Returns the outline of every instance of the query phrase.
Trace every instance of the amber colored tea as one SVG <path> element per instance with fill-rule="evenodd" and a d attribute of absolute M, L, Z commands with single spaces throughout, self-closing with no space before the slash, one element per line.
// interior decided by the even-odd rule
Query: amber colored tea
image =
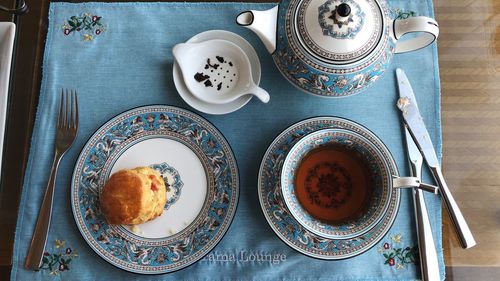
<path fill-rule="evenodd" d="M 371 201 L 373 193 L 373 177 L 363 158 L 356 152 L 341 145 L 330 145 L 323 147 L 317 148 L 308 153 L 301 162 L 295 176 L 295 190 L 298 200 L 302 206 L 309 214 L 317 219 L 334 224 L 342 223 L 356 218 L 362 215 L 367 209 Z"/>

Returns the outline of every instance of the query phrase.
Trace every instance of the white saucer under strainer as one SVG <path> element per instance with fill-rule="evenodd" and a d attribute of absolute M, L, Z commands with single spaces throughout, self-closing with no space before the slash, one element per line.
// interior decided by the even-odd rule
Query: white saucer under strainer
<path fill-rule="evenodd" d="M 248 58 L 241 48 L 231 42 L 224 40 L 217 39 L 196 43 L 185 43 L 177 44 L 173 49 L 173 54 L 181 70 L 186 87 L 190 90 L 193 95 L 203 101 L 215 104 L 221 104 L 228 103 L 244 95 L 253 94 L 263 102 L 267 103 L 270 99 L 269 95 L 266 91 L 255 84 L 252 78 L 251 66 Z"/>

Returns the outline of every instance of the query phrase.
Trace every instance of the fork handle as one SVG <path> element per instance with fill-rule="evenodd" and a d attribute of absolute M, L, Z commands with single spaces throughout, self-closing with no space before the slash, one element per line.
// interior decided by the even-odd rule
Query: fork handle
<path fill-rule="evenodd" d="M 37 271 L 41 268 L 40 267 L 43 256 L 48 234 L 51 218 L 52 207 L 55 187 L 55 181 L 60 160 L 62 155 L 56 152 L 53 163 L 47 186 L 41 206 L 32 238 L 25 263 L 25 268 Z"/>
<path fill-rule="evenodd" d="M 412 190 L 417 230 L 418 243 L 420 260 L 421 276 L 422 281 L 440 281 L 440 275 L 438 259 L 432 232 L 432 228 L 430 222 L 423 192 L 421 189 L 415 188 Z M 422 157 L 413 161 L 409 160 L 410 174 L 411 175 L 420 179 L 421 175 Z M 412 140 L 407 130 L 407 139 Z"/>
<path fill-rule="evenodd" d="M 440 281 L 440 276 L 439 265 L 430 223 L 424 198 L 423 191 L 417 189 L 413 190 L 415 214 L 417 225 L 418 242 L 421 261 L 421 265 L 422 281 Z"/>

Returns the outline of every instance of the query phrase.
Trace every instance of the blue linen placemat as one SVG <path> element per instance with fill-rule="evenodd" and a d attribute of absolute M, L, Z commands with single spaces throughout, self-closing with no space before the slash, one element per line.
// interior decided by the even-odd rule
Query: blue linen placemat
<path fill-rule="evenodd" d="M 234 19 L 242 11 L 250 9 L 269 9 L 275 4 L 236 3 L 51 3 L 49 14 L 49 25 L 43 67 L 43 79 L 18 218 L 11 280 L 47 280 L 53 279 L 74 280 L 145 279 L 200 280 L 347 280 L 412 280 L 420 278 L 419 267 L 409 259 L 400 259 L 397 253 L 417 247 L 412 200 L 409 191 L 403 191 L 401 206 L 395 223 L 386 236 L 374 247 L 362 255 L 341 261 L 325 261 L 307 257 L 286 246 L 269 227 L 260 208 L 257 193 L 257 175 L 261 159 L 269 144 L 283 129 L 300 120 L 315 116 L 333 115 L 347 118 L 366 126 L 381 138 L 392 152 L 402 176 L 408 174 L 400 116 L 395 106 L 398 94 L 396 89 L 394 69 L 398 67 L 405 69 L 415 89 L 420 109 L 437 150 L 441 155 L 440 94 L 436 44 L 412 53 L 395 55 L 391 67 L 382 78 L 363 94 L 343 99 L 325 99 L 304 94 L 288 83 L 279 73 L 263 45 L 253 33 L 235 24 Z M 120 270 L 101 259 L 83 240 L 74 222 L 69 199 L 70 178 L 77 158 L 86 141 L 98 127 L 114 116 L 128 109 L 147 104 L 167 104 L 190 108 L 177 94 L 172 78 L 172 47 L 198 33 L 213 29 L 223 29 L 239 33 L 255 47 L 262 63 L 262 77 L 261 86 L 271 92 L 270 104 L 263 104 L 255 99 L 237 112 L 221 116 L 201 114 L 215 125 L 225 136 L 232 147 L 238 163 L 241 180 L 239 205 L 233 222 L 226 235 L 215 249 L 200 261 L 189 267 L 173 273 L 156 276 L 143 276 Z M 74 88 L 79 92 L 80 126 L 78 139 L 62 161 L 58 174 L 51 227 L 47 247 L 47 261 L 62 253 L 65 260 L 38 272 L 27 271 L 23 266 L 50 169 L 54 140 L 55 121 L 60 88 Z M 441 205 L 438 197 L 425 195 L 439 258 L 442 280 L 444 275 L 441 229 Z M 432 0 L 411 1 L 393 0 L 388 2 L 392 9 L 419 15 L 433 16 Z M 73 16 L 78 17 L 85 13 L 97 16 L 102 25 L 92 33 L 66 31 L 67 20 Z"/>

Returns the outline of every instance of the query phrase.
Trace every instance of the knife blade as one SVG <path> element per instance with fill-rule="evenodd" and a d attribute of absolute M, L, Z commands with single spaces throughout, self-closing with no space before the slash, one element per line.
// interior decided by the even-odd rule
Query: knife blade
<path fill-rule="evenodd" d="M 421 275 L 423 281 L 436 281 L 440 280 L 440 271 L 439 271 L 437 254 L 432 233 L 432 230 L 424 198 L 423 191 L 418 188 L 413 188 L 412 192 L 413 194 L 415 215 L 417 230 L 418 241 L 420 260 Z M 419 150 L 415 144 L 408 130 L 405 125 L 405 130 L 407 151 L 410 168 L 410 175 L 419 179 L 421 179 L 421 169 L 423 162 L 423 158 Z"/>
<path fill-rule="evenodd" d="M 461 246 L 465 249 L 470 248 L 476 245 L 475 240 L 453 196 L 446 183 L 429 134 L 427 130 L 420 114 L 412 88 L 406 75 L 403 70 L 397 68 L 396 73 L 398 84 L 400 97 L 397 104 L 398 108 L 401 110 L 404 121 L 407 126 L 412 138 L 425 159 L 430 169 L 437 184 L 447 211 L 453 224 L 459 239 Z"/>

